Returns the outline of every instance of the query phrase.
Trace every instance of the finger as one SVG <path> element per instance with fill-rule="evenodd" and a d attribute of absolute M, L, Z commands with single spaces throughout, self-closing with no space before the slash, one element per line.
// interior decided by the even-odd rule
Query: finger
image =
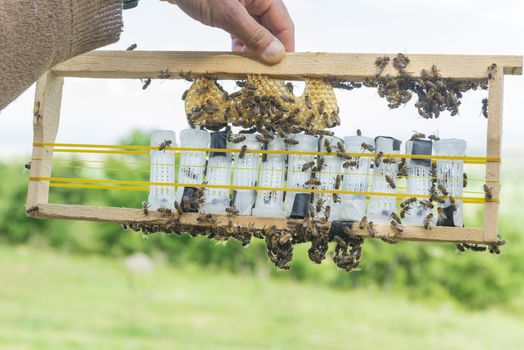
<path fill-rule="evenodd" d="M 237 38 L 232 36 L 232 51 L 235 52 L 242 52 L 245 47 L 243 43 Z"/>
<path fill-rule="evenodd" d="M 263 25 L 269 30 L 282 42 L 286 49 L 286 51 L 294 52 L 295 46 L 295 31 L 294 24 L 285 5 L 282 0 L 265 0 L 259 1 L 246 1 L 246 7 L 249 13 L 260 18 Z"/>
<path fill-rule="evenodd" d="M 222 21 L 218 23 L 218 26 L 227 31 L 242 42 L 248 49 L 256 54 L 261 58 L 268 63 L 273 64 L 280 62 L 283 58 L 285 53 L 285 47 L 271 32 L 260 24 L 250 15 L 245 7 L 236 1 L 227 1 L 223 7 L 223 17 Z"/>

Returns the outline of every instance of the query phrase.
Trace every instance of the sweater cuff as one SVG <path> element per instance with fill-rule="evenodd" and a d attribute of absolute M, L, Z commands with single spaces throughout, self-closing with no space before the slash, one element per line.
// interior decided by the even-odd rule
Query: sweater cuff
<path fill-rule="evenodd" d="M 123 27 L 122 8 L 122 0 L 94 0 L 89 1 L 83 0 L 73 0 L 71 10 L 72 29 L 70 47 L 70 57 L 78 55 L 115 42 L 118 40 Z"/>

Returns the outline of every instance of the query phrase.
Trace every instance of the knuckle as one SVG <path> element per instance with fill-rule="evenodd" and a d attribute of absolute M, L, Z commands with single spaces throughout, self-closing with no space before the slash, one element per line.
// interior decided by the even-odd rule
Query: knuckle
<path fill-rule="evenodd" d="M 225 1 L 221 8 L 221 16 L 220 23 L 217 25 L 228 26 L 233 25 L 239 21 L 239 19 L 244 15 L 243 10 L 245 9 L 235 1 Z"/>
<path fill-rule="evenodd" d="M 266 33 L 265 29 L 261 26 L 258 26 L 252 30 L 249 34 L 244 44 L 249 47 L 255 49 L 259 49 L 264 48 L 267 43 L 266 37 Z"/>

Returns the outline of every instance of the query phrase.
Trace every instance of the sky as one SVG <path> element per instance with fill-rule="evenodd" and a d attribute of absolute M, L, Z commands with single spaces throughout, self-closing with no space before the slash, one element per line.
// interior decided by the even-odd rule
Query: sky
<path fill-rule="evenodd" d="M 312 51 L 361 53 L 407 53 L 492 54 L 524 55 L 524 0 L 477 1 L 469 0 L 321 0 L 286 0 L 286 4 L 296 26 L 296 52 Z M 189 85 L 184 81 L 154 81 L 147 90 L 142 90 L 139 80 L 69 79 L 65 81 L 60 126 L 56 142 L 113 144 L 132 130 L 170 129 L 178 132 L 187 127 L 180 95 Z M 335 129 L 337 136 L 353 135 L 358 127 L 366 136 L 389 135 L 405 141 L 415 130 L 427 133 L 438 133 L 441 138 L 464 138 L 468 143 L 468 155 L 485 155 L 486 121 L 481 115 L 481 99 L 487 96 L 485 91 L 465 94 L 459 116 L 451 117 L 446 113 L 437 120 L 423 120 L 412 105 L 391 111 L 373 89 L 362 89 L 354 92 L 338 91 L 337 95 L 343 124 Z M 207 27 L 191 19 L 175 6 L 156 0 L 141 0 L 138 8 L 124 12 L 124 29 L 120 41 L 102 49 L 123 50 L 133 43 L 137 43 L 139 50 L 182 50 L 221 51 L 230 49 L 230 37 L 219 29 Z M 30 154 L 32 139 L 32 114 L 34 85 L 0 113 L 0 157 L 11 157 Z M 505 76 L 503 154 L 524 154 L 524 122 L 522 117 L 524 90 L 524 78 L 520 76 Z"/>

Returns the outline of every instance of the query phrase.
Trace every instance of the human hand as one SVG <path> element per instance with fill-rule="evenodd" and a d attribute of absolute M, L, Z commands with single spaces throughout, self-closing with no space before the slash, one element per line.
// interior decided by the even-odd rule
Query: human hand
<path fill-rule="evenodd" d="M 282 60 L 286 51 L 294 51 L 294 25 L 282 0 L 163 0 L 177 5 L 187 14 L 193 18 L 207 25 L 220 28 L 230 33 L 232 37 L 232 50 L 238 52 L 250 51 L 254 53 L 267 63 L 274 64 Z"/>

